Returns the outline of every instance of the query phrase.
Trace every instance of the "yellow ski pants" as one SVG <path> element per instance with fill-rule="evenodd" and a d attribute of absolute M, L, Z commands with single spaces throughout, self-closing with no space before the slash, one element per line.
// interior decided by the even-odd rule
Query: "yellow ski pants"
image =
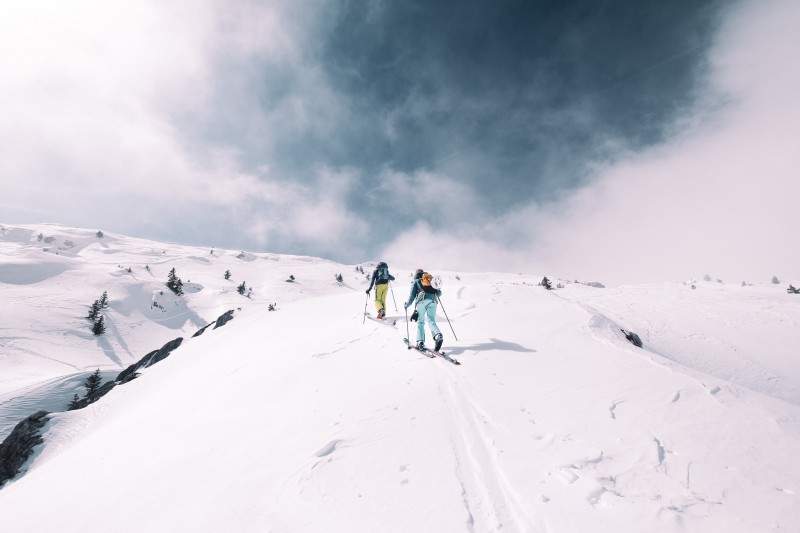
<path fill-rule="evenodd" d="M 386 309 L 386 298 L 388 290 L 388 284 L 381 284 L 375 286 L 375 305 L 377 311 L 384 310 Z"/>

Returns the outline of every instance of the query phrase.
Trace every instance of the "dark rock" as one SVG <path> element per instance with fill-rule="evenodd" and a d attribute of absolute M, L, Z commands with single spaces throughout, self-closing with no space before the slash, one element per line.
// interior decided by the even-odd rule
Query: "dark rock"
<path fill-rule="evenodd" d="M 234 310 L 229 310 L 219 317 L 216 322 L 213 329 L 215 329 L 224 325 L 228 322 L 233 319 Z"/>
<path fill-rule="evenodd" d="M 196 333 L 192 335 L 192 338 L 197 337 L 201 335 L 205 332 L 206 329 L 215 324 L 216 323 L 210 323 L 205 326 L 197 331 Z"/>
<path fill-rule="evenodd" d="M 148 367 L 166 358 L 175 349 L 182 343 L 183 338 L 179 337 L 165 344 L 161 349 L 151 352 L 146 355 L 138 362 L 131 365 L 118 375 L 114 381 L 118 384 L 123 384 L 135 379 L 138 375 L 137 370 Z"/>
<path fill-rule="evenodd" d="M 153 365 L 168 357 L 172 351 L 179 347 L 183 340 L 183 338 L 179 337 L 167 343 L 152 356 L 150 360 L 147 364 L 148 367 Z"/>
<path fill-rule="evenodd" d="M 638 347 L 642 348 L 643 344 L 639 336 L 635 333 L 631 332 L 621 329 L 627 340 L 628 340 L 633 344 Z"/>
<path fill-rule="evenodd" d="M 129 366 L 116 377 L 115 381 L 119 384 L 123 384 L 135 379 L 138 375 L 137 371 L 141 368 L 144 368 L 150 359 L 158 351 L 154 351 L 149 353 L 139 361 Z"/>
<path fill-rule="evenodd" d="M 49 420 L 47 411 L 40 411 L 19 422 L 12 431 L 0 445 L 0 486 L 17 476 L 32 454 L 35 447 L 44 442 L 40 431 Z"/>

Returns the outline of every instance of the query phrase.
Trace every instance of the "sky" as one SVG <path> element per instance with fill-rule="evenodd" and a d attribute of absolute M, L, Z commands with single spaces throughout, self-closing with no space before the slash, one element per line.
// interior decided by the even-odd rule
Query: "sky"
<path fill-rule="evenodd" d="M 0 223 L 53 222 L 172 242 L 237 249 L 320 256 L 351 264 L 374 259 L 404 266 L 478 271 L 539 272 L 554 277 L 613 283 L 688 279 L 706 274 L 733 282 L 799 276 L 800 250 L 790 246 L 800 222 L 794 199 L 800 194 L 800 156 L 793 154 L 800 127 L 800 76 L 792 53 L 800 44 L 794 28 L 800 23 L 800 4 L 792 0 L 546 1 L 451 2 L 184 0 L 37 2 L 6 0 L 0 20 L 0 102 Z"/>

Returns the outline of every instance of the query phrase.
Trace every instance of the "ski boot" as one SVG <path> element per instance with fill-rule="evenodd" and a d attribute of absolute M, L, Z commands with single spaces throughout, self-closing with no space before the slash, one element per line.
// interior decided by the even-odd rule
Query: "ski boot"
<path fill-rule="evenodd" d="M 421 340 L 417 342 L 416 347 L 419 350 L 426 350 L 425 343 L 424 345 L 424 340 Z"/>
<path fill-rule="evenodd" d="M 434 337 L 435 343 L 434 351 L 439 352 L 441 347 L 443 343 L 443 336 L 440 332 Z"/>
<path fill-rule="evenodd" d="M 377 317 L 378 319 L 382 319 L 385 315 L 385 311 L 384 309 L 380 309 L 378 312 Z"/>

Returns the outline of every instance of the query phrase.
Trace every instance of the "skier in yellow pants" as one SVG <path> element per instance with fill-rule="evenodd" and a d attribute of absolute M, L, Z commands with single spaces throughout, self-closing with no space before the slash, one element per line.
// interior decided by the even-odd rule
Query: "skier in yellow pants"
<path fill-rule="evenodd" d="M 380 262 L 373 273 L 371 279 L 370 285 L 366 292 L 369 295 L 374 283 L 376 289 L 375 300 L 375 305 L 378 312 L 377 318 L 381 319 L 385 316 L 386 298 L 388 290 L 388 282 L 396 279 L 389 273 L 388 266 L 385 262 Z"/>

